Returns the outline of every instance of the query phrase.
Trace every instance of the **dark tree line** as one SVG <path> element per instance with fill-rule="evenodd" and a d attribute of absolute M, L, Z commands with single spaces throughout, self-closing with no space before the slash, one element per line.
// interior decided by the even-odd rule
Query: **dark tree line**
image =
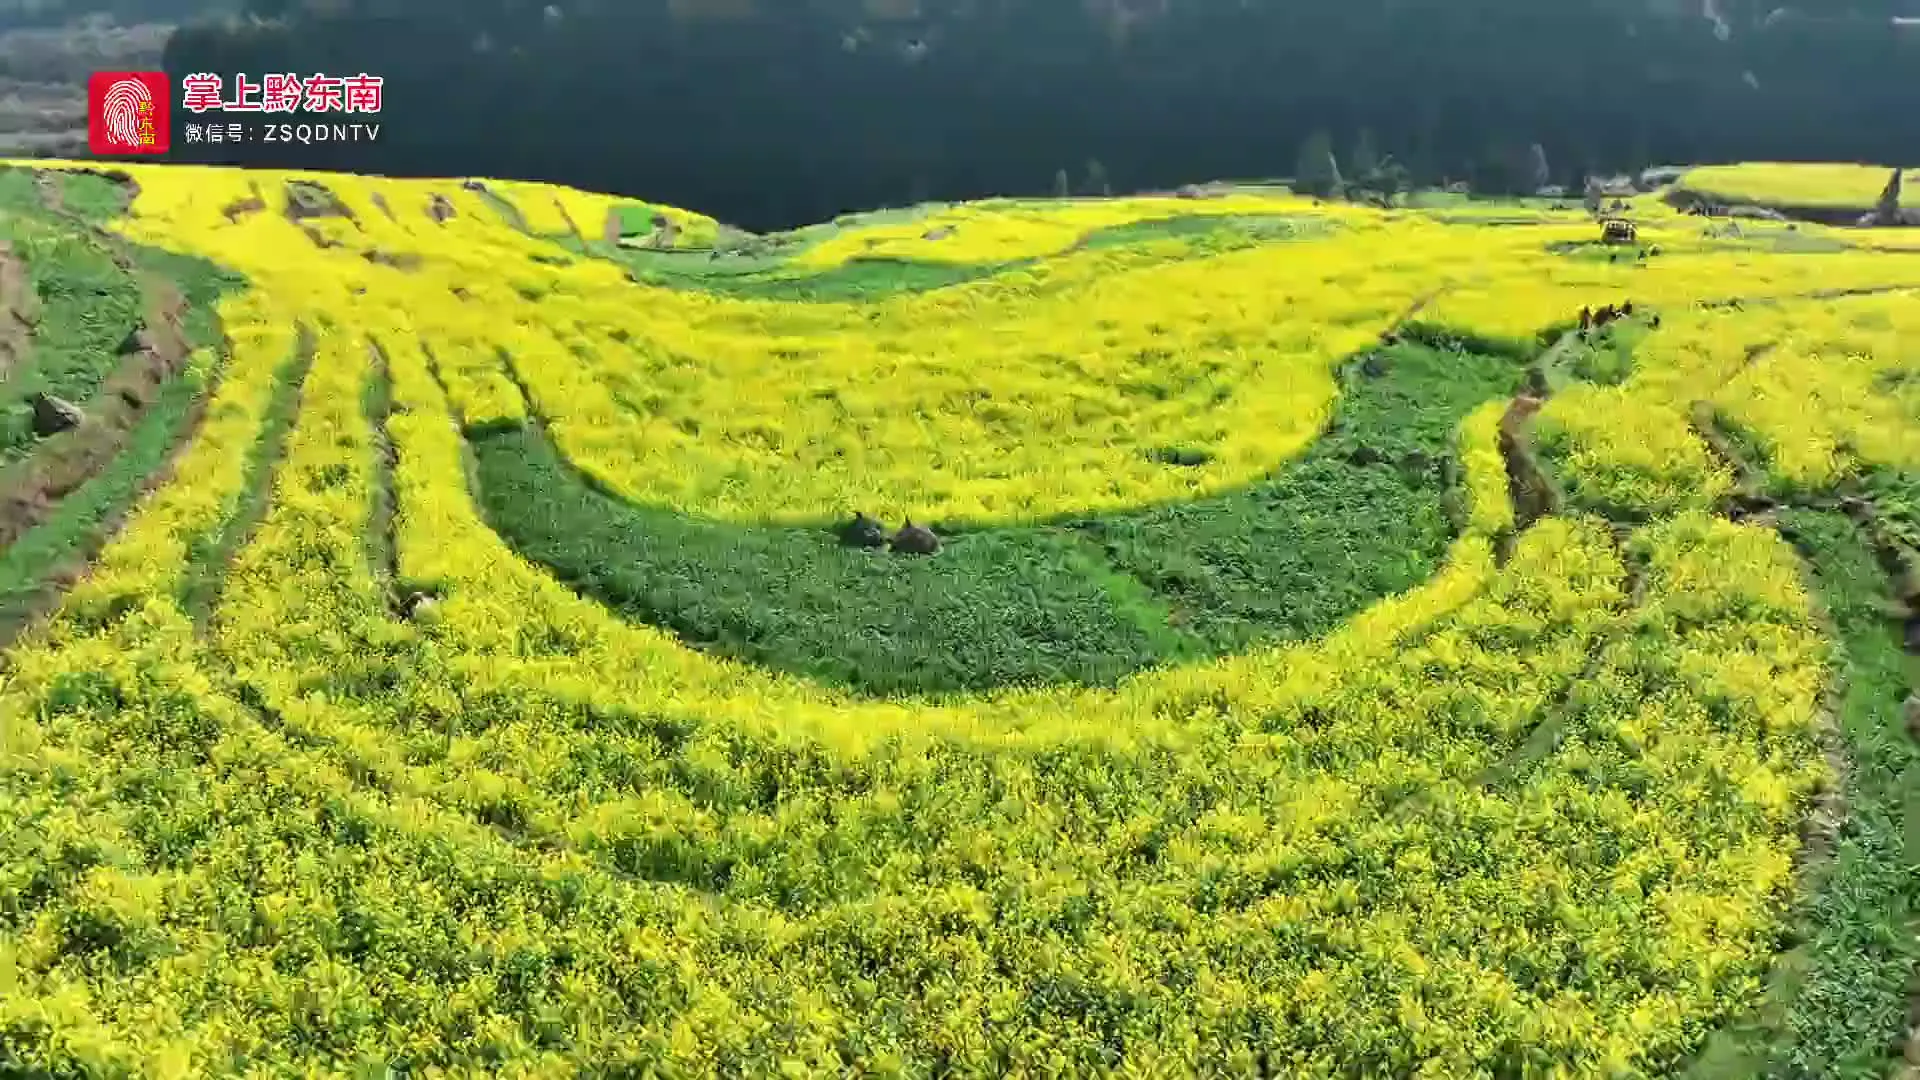
<path fill-rule="evenodd" d="M 388 81 L 377 144 L 182 147 L 198 160 L 428 175 L 489 175 L 550 180 L 678 203 L 757 230 L 814 222 L 851 209 L 922 199 L 1049 191 L 1064 171 L 1081 187 L 1088 163 L 1100 164 L 1099 186 L 1139 190 L 1213 178 L 1290 175 L 1314 131 L 1333 132 L 1343 154 L 1357 131 L 1411 181 L 1470 180 L 1490 188 L 1525 186 L 1545 156 L 1554 184 L 1655 163 L 1751 159 L 1920 160 L 1920 27 L 1897 26 L 1888 0 L 1802 14 L 1747 0 L 1719 0 L 1710 19 L 1690 0 L 1439 0 L 555 0 L 554 6 L 520 0 L 253 0 L 272 21 L 181 29 L 167 48 L 167 71 L 379 73 Z"/>

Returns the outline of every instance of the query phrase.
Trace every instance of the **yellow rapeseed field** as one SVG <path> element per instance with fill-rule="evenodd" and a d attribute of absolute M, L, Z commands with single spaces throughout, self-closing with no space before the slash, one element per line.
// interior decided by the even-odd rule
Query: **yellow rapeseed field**
<path fill-rule="evenodd" d="M 1892 171 L 1891 167 L 1865 164 L 1759 162 L 1730 165 L 1702 166 L 1688 170 L 1678 181 L 1683 188 L 1743 203 L 1807 208 L 1862 209 L 1872 207 L 1885 187 Z M 1911 188 L 1906 190 L 1903 205 L 1912 206 L 1915 195 Z M 1908 183 L 1920 182 L 1920 172 L 1904 177 Z"/>
<path fill-rule="evenodd" d="M 117 231 L 132 242 L 213 259 L 250 283 L 219 308 L 230 356 L 191 442 L 53 615 L 9 651 L 0 692 L 0 1067 L 58 1075 L 920 1076 L 939 1075 L 1641 1076 L 1669 1072 L 1759 999 L 1793 898 L 1808 808 L 1834 782 L 1829 690 L 1839 657 L 1793 548 L 1770 528 L 1716 515 L 1738 479 L 1694 424 L 1704 402 L 1754 449 L 1776 491 L 1827 494 L 1870 470 L 1918 467 L 1920 262 L 1856 247 L 1778 252 L 1763 229 L 1730 246 L 1676 215 L 1648 216 L 1640 253 L 1608 253 L 1586 221 L 1495 228 L 1269 196 L 963 206 L 911 223 L 850 228 L 800 253 L 790 269 L 827 274 L 875 257 L 1017 264 L 975 281 L 860 300 L 804 300 L 632 283 L 623 267 L 550 241 L 617 200 L 538 185 L 488 182 L 518 207 L 531 235 L 459 182 L 310 175 L 355 211 L 311 240 L 274 208 L 229 220 L 222 207 L 296 174 L 129 165 L 139 193 Z M 1110 685 L 1018 683 L 982 693 L 876 697 L 695 647 L 520 553 L 476 491 L 481 432 L 536 430 L 596 491 L 749 538 L 866 512 L 966 530 L 1053 529 L 1066 519 L 1229 497 L 1311 453 L 1352 393 L 1350 359 L 1399 334 L 1455 332 L 1514 360 L 1571 331 L 1580 308 L 1628 302 L 1657 313 L 1623 378 L 1557 385 L 1534 423 L 1569 505 L 1546 517 L 1516 516 L 1502 443 L 1508 396 L 1477 402 L 1454 428 L 1458 522 L 1437 571 L 1312 637 L 1151 664 Z M 1098 230 L 1195 215 L 1315 219 L 1293 239 L 1212 250 L 1169 231 L 1153 250 L 1077 242 Z M 189 566 L 222 534 L 240 541 L 204 604 L 193 602 Z M 292 410 L 283 447 L 260 459 L 277 408 Z M 267 494 L 256 523 L 233 524 L 253 485 Z M 694 569 L 659 590 L 708 588 Z M 1016 609 L 981 633 L 1018 634 Z"/>

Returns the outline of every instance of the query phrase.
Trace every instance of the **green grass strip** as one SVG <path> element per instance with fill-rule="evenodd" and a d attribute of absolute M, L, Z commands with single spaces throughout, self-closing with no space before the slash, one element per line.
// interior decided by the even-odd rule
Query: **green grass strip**
<path fill-rule="evenodd" d="M 50 516 L 0 553 L 0 624 L 12 629 L 35 613 L 55 572 L 91 555 L 106 538 L 113 522 L 136 501 L 150 475 L 162 467 L 170 449 L 184 435 L 195 397 L 206 389 L 212 372 L 193 369 L 165 382 L 118 455 L 100 472 L 84 482 L 57 505 Z"/>
<path fill-rule="evenodd" d="M 754 253 L 673 252 L 617 247 L 595 239 L 582 244 L 569 237 L 547 238 L 574 254 L 610 260 L 626 266 L 640 283 L 679 290 L 700 291 L 733 298 L 789 302 L 866 303 L 978 281 L 1043 264 L 1043 258 L 1028 258 L 978 263 L 958 263 L 895 257 L 854 258 L 821 271 L 795 271 L 789 263 L 809 246 L 800 244 Z M 1312 238 L 1330 230 L 1327 221 L 1277 215 L 1193 215 L 1138 222 L 1091 231 L 1080 246 L 1085 249 L 1120 250 L 1179 240 L 1178 247 L 1162 247 L 1136 261 L 1149 264 L 1219 254 L 1265 244 Z"/>
<path fill-rule="evenodd" d="M 1765 1000 L 1753 1013 L 1719 1032 L 1685 1075 L 1690 1080 L 1746 1080 L 1750 1078 L 1880 1078 L 1888 1076 L 1906 1030 L 1912 982 L 1920 961 L 1920 747 L 1905 728 L 1903 704 L 1917 673 L 1886 613 L 1892 596 L 1868 544 L 1844 516 L 1790 509 L 1781 513 L 1783 531 L 1793 536 L 1811 566 L 1811 577 L 1839 638 L 1838 733 L 1847 762 L 1842 791 L 1846 813 L 1829 857 L 1811 867 L 1807 889 L 1790 916 L 1790 948 L 1776 963 Z"/>
<path fill-rule="evenodd" d="M 63 209 L 89 223 L 103 225 L 121 216 L 125 210 L 127 191 L 124 184 L 101 175 L 63 170 L 50 170 L 45 173 L 60 193 Z"/>
<path fill-rule="evenodd" d="M 0 459 L 17 460 L 33 447 L 31 396 L 36 392 L 50 393 L 84 407 L 119 364 L 121 347 L 143 318 L 143 297 L 137 280 L 117 266 L 103 240 L 37 216 L 0 213 L 0 234 L 26 266 L 28 276 L 40 299 L 40 312 L 26 357 L 0 384 Z"/>
<path fill-rule="evenodd" d="M 384 353 L 376 346 L 371 346 L 374 359 L 362 388 L 362 409 L 374 437 L 374 481 L 368 523 L 364 531 L 369 567 L 378 579 L 385 583 L 392 583 L 398 555 L 392 529 L 397 508 L 393 472 L 397 453 L 388 432 L 388 421 L 393 411 L 392 381 Z"/>

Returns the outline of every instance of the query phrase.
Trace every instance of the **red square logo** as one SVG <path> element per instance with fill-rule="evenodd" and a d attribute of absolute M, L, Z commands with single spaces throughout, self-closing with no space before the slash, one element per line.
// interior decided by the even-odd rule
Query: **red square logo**
<path fill-rule="evenodd" d="M 168 151 L 171 131 L 170 82 L 165 72 L 95 72 L 90 76 L 88 88 L 88 131 L 90 152 L 99 156 L 159 154 Z"/>

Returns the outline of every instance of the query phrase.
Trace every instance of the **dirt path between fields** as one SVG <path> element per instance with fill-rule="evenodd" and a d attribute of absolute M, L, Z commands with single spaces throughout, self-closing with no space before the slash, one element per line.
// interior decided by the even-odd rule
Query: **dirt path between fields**
<path fill-rule="evenodd" d="M 32 330 L 38 318 L 38 297 L 24 263 L 5 241 L 0 241 L 0 382 L 8 378 L 31 347 Z"/>
<path fill-rule="evenodd" d="M 36 171 L 33 176 L 34 183 L 38 197 L 47 210 L 57 215 L 66 215 L 64 192 L 58 179 L 47 171 Z"/>
<path fill-rule="evenodd" d="M 1513 398 L 1500 419 L 1497 444 L 1506 470 L 1508 493 L 1514 512 L 1513 526 L 1496 539 L 1496 564 L 1503 567 L 1510 557 L 1518 536 L 1541 518 L 1559 512 L 1558 493 L 1533 449 L 1531 423 L 1552 394 L 1546 371 L 1563 351 L 1572 347 L 1578 339 L 1577 331 L 1569 331 L 1540 351 L 1527 366 L 1527 388 Z"/>
<path fill-rule="evenodd" d="M 185 313 L 185 299 L 171 283 L 149 278 L 141 282 L 147 302 L 143 325 L 127 338 L 119 365 L 85 407 L 86 419 L 76 428 L 42 439 L 31 456 L 0 473 L 0 547 L 11 544 L 47 518 L 59 501 L 107 466 L 125 445 L 162 383 L 180 373 L 191 350 L 180 323 Z"/>

